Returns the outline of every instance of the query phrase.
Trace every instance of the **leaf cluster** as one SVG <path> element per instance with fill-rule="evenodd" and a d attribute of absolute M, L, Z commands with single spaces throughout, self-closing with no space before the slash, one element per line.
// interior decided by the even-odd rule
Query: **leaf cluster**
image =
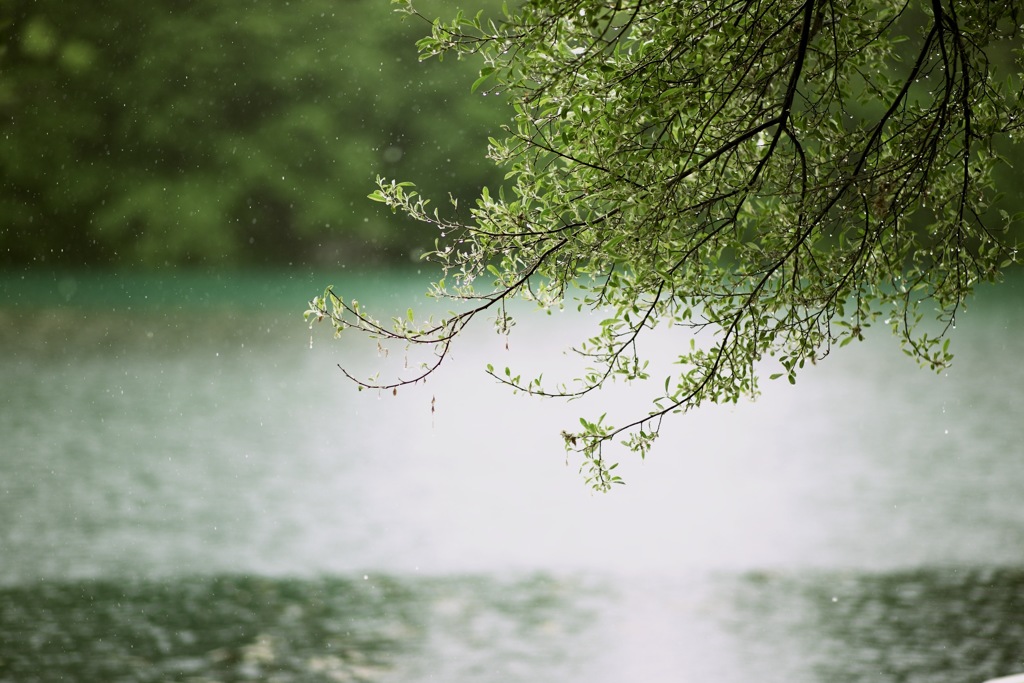
<path fill-rule="evenodd" d="M 369 331 L 405 342 L 437 346 L 439 365 L 455 335 L 475 316 L 518 296 L 556 307 L 575 291 L 579 307 L 602 311 L 603 322 L 576 349 L 590 364 L 580 378 L 556 384 L 491 373 L 498 381 L 530 394 L 577 398 L 613 380 L 653 382 L 651 406 L 617 425 L 582 418 L 580 430 L 562 433 L 567 449 L 579 453 L 591 484 L 602 491 L 619 482 L 603 450 L 613 441 L 645 456 L 667 415 L 757 395 L 763 365 L 778 365 L 771 377 L 795 382 L 798 373 L 882 320 L 899 337 L 907 353 L 935 371 L 951 362 L 945 333 L 977 282 L 996 280 L 1017 255 L 1006 229 L 1022 217 L 995 212 L 995 170 L 1002 160 L 997 141 L 1022 135 L 1022 74 L 997 77 L 991 54 L 1019 43 L 1021 12 L 1015 3 L 928 1 L 919 6 L 875 0 L 530 0 L 495 22 L 459 15 L 419 41 L 421 55 L 478 55 L 485 62 L 476 85 L 508 96 L 515 116 L 490 145 L 489 158 L 506 169 L 509 192 L 483 193 L 467 217 L 441 215 L 409 184 L 380 179 L 372 198 L 449 236 L 431 255 L 445 273 L 437 291 L 468 305 L 436 327 Z M 676 328 L 683 339 L 674 374 L 652 381 L 642 346 L 655 326 Z"/>

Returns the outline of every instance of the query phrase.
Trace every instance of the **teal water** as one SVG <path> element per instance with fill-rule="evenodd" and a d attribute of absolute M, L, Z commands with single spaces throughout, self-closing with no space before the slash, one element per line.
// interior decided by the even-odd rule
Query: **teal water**
<path fill-rule="evenodd" d="M 538 366 L 557 355 L 591 320 L 573 313 L 535 319 L 524 313 L 508 341 L 484 328 L 471 331 L 443 374 L 399 396 L 359 394 L 339 376 L 338 361 L 371 373 L 379 364 L 406 364 L 400 349 L 383 358 L 356 339 L 331 340 L 327 330 L 307 329 L 300 318 L 305 300 L 332 282 L 387 314 L 403 312 L 425 283 L 413 273 L 141 275 L 8 274 L 0 282 L 0 583 L 0 681 L 718 681 L 974 681 L 1024 670 L 1024 427 L 1018 419 L 1024 393 L 1024 366 L 1017 362 L 1024 325 L 1019 282 L 985 292 L 957 319 L 955 368 L 939 376 L 915 368 L 883 332 L 802 374 L 796 387 L 771 383 L 756 403 L 701 411 L 672 424 L 647 462 L 622 464 L 628 484 L 608 497 L 589 494 L 556 437 L 587 408 L 510 396 L 482 376 L 485 363 Z M 633 395 L 613 391 L 600 398 L 612 414 L 630 406 Z"/>

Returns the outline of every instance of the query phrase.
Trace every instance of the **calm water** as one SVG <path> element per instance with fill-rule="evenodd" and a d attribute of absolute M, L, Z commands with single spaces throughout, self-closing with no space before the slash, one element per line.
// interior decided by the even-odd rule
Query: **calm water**
<path fill-rule="evenodd" d="M 687 681 L 742 682 L 973 681 L 1024 670 L 1024 445 L 1021 281 L 984 293 L 957 319 L 955 368 L 939 376 L 916 368 L 885 331 L 842 351 L 789 384 L 769 383 L 756 403 L 708 409 L 670 423 L 649 460 L 622 464 L 627 485 L 606 496 L 591 495 L 561 449 L 557 432 L 598 408 L 614 415 L 637 400 L 629 392 L 611 391 L 594 407 L 509 396 L 482 376 L 485 363 L 546 370 L 574 363 L 559 353 L 594 320 L 582 315 L 524 316 L 508 342 L 482 326 L 466 338 L 444 374 L 398 396 L 357 393 L 334 366 L 340 361 L 365 369 L 407 362 L 399 348 L 383 359 L 358 339 L 331 340 L 327 329 L 309 332 L 300 320 L 304 301 L 331 282 L 388 316 L 425 288 L 420 277 L 343 273 L 334 275 L 104 276 L 67 273 L 5 276 L 0 282 L 0 532 L 0 681 L 525 681 L 580 682 Z M 664 335 L 655 342 L 664 352 L 680 341 Z"/>

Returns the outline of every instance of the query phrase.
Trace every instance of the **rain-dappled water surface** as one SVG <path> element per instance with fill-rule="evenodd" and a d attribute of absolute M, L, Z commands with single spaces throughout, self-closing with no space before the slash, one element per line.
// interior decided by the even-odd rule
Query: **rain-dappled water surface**
<path fill-rule="evenodd" d="M 484 364 L 550 372 L 575 361 L 557 354 L 598 319 L 582 314 L 526 315 L 507 341 L 482 325 L 465 339 L 442 374 L 397 396 L 357 393 L 335 367 L 342 360 L 370 373 L 378 362 L 404 364 L 401 348 L 381 360 L 370 342 L 308 331 L 301 321 L 302 302 L 330 281 L 386 315 L 402 312 L 425 283 L 411 274 L 160 276 L 6 275 L 0 299 L 0 449 L 0 680 L 711 681 L 975 681 L 1024 669 L 1024 428 L 1019 420 L 1024 372 L 1016 357 L 1024 323 L 1017 282 L 983 293 L 958 319 L 955 368 L 939 376 L 916 368 L 884 331 L 801 374 L 796 387 L 770 382 L 756 403 L 707 409 L 670 423 L 649 460 L 622 464 L 627 485 L 606 496 L 591 495 L 561 448 L 558 432 L 595 408 L 511 396 L 482 375 Z M 637 398 L 616 390 L 602 396 L 597 408 L 621 415 Z M 661 334 L 657 348 L 669 351 L 678 340 Z"/>

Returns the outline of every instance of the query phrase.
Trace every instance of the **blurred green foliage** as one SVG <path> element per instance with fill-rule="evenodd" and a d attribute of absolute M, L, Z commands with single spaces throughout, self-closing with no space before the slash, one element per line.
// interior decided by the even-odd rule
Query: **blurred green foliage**
<path fill-rule="evenodd" d="M 236 3 L 102 0 L 87 7 L 61 0 L 0 0 L 0 262 L 134 265 L 215 264 L 331 264 L 413 256 L 433 243 L 434 233 L 367 200 L 377 174 L 402 175 L 441 198 L 451 192 L 469 203 L 483 185 L 500 183 L 498 172 L 485 158 L 487 135 L 508 115 L 498 98 L 469 94 L 479 64 L 419 62 L 415 43 L 430 27 L 395 14 L 387 0 L 248 0 Z M 437 1 L 424 10 L 447 16 L 453 8 Z"/>

